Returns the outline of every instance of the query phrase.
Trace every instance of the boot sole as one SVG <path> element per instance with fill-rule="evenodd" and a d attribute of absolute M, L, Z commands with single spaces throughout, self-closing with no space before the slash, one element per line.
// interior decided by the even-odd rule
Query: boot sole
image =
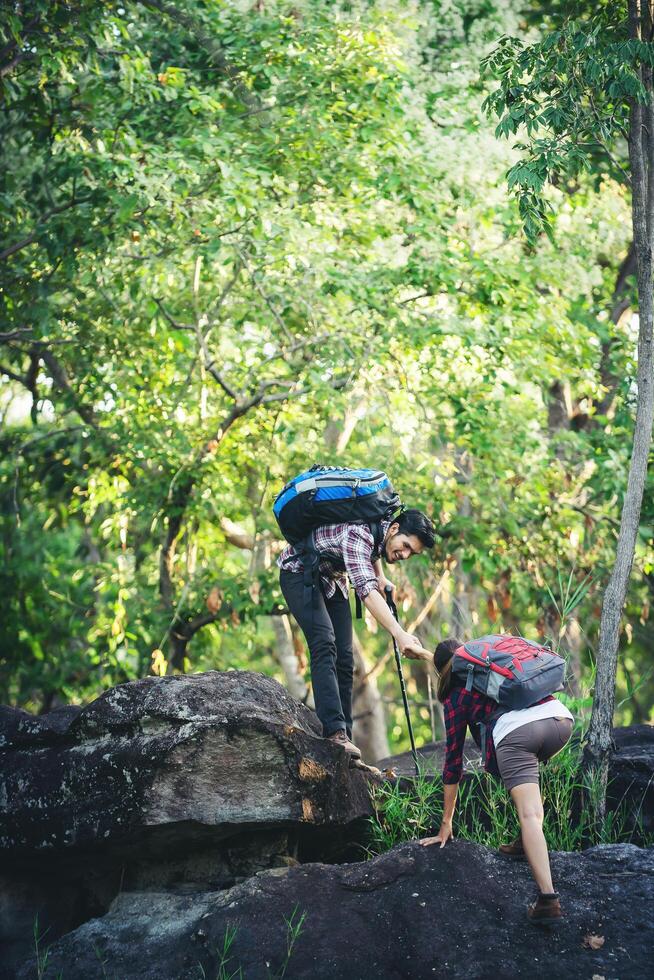
<path fill-rule="evenodd" d="M 339 747 L 342 749 L 350 760 L 361 760 L 361 753 L 359 750 L 355 751 L 350 750 L 341 745 Z M 337 745 L 340 743 L 334 743 Z"/>

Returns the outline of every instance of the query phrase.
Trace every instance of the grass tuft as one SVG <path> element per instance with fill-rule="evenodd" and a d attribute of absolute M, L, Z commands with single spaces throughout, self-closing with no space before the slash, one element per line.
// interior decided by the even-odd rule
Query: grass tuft
<path fill-rule="evenodd" d="M 599 824 L 593 802 L 598 796 L 600 788 L 597 781 L 584 783 L 581 773 L 581 744 L 578 732 L 559 754 L 542 767 L 540 784 L 544 807 L 544 833 L 550 850 L 576 851 L 599 843 L 648 843 L 639 817 L 634 821 L 624 799 Z M 419 777 L 377 787 L 373 791 L 374 814 L 370 819 L 369 855 L 381 854 L 399 843 L 436 833 L 440 825 L 443 801 L 443 785 L 441 775 L 422 767 Z M 479 769 L 471 772 L 460 786 L 454 822 L 455 836 L 494 849 L 514 839 L 520 830 L 517 815 L 509 794 L 501 782 Z"/>

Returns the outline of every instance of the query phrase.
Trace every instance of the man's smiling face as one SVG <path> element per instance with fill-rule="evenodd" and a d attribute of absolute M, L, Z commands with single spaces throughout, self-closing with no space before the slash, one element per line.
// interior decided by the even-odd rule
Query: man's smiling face
<path fill-rule="evenodd" d="M 384 542 L 384 552 L 385 558 L 388 563 L 394 563 L 406 560 L 412 556 L 419 554 L 423 551 L 424 545 L 416 535 L 412 534 L 399 533 L 399 524 L 396 522 L 390 526 L 386 535 Z"/>

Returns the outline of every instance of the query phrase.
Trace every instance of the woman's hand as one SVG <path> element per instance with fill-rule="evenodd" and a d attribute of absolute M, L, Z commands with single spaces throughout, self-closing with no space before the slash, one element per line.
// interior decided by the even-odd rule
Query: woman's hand
<path fill-rule="evenodd" d="M 439 843 L 440 843 L 441 850 L 449 839 L 453 839 L 452 826 L 451 821 L 442 821 L 438 836 L 425 838 L 419 841 L 419 844 L 423 846 L 428 846 Z"/>
<path fill-rule="evenodd" d="M 452 825 L 451 821 L 446 821 L 442 821 L 440 829 L 435 841 L 440 843 L 441 848 L 443 848 L 449 839 L 453 839 Z"/>
<path fill-rule="evenodd" d="M 398 648 L 401 654 L 408 659 L 423 660 L 429 662 L 433 660 L 433 655 L 428 651 L 423 648 L 417 637 L 403 630 L 397 635 L 397 642 Z"/>

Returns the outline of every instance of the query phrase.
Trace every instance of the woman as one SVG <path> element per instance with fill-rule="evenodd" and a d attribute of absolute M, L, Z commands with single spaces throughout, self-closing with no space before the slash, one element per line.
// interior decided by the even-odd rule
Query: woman
<path fill-rule="evenodd" d="M 569 710 L 551 695 L 532 707 L 508 712 L 500 716 L 486 740 L 485 768 L 492 773 L 497 771 L 509 791 L 517 810 L 521 831 L 520 837 L 512 844 L 502 846 L 499 851 L 515 856 L 526 855 L 539 890 L 537 900 L 528 906 L 528 919 L 533 923 L 556 922 L 562 915 L 558 894 L 554 891 L 547 847 L 542 827 L 543 809 L 539 785 L 538 764 L 556 755 L 567 744 L 572 732 L 573 718 Z M 453 638 L 439 643 L 434 654 L 434 663 L 438 676 L 438 698 L 443 706 L 447 743 L 443 773 L 444 804 L 442 821 L 438 836 L 421 840 L 422 846 L 438 843 L 443 847 L 452 836 L 452 822 L 463 765 L 463 748 L 468 726 L 477 741 L 478 725 L 489 724 L 498 707 L 496 702 L 474 689 L 469 691 L 451 675 L 453 653 L 464 642 Z"/>

